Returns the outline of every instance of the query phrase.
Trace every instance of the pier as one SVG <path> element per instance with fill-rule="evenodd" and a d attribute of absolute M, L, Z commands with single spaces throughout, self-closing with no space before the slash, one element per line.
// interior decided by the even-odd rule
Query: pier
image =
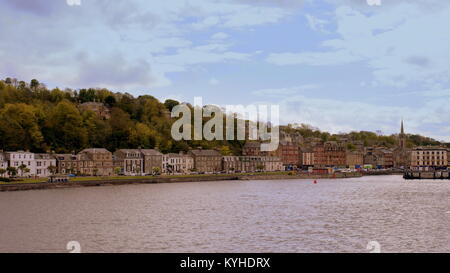
<path fill-rule="evenodd" d="M 448 171 L 413 171 L 409 170 L 404 172 L 404 179 L 410 180 L 415 179 L 450 179 L 450 172 Z"/>

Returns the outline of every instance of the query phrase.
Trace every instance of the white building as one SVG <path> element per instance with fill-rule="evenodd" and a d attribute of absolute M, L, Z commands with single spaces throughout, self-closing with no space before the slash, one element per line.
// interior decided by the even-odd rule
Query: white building
<path fill-rule="evenodd" d="M 51 166 L 52 166 L 56 167 L 56 161 L 55 157 L 49 154 L 35 154 L 36 174 L 36 176 L 41 177 L 47 177 L 51 175 L 53 174 L 49 168 Z"/>
<path fill-rule="evenodd" d="M 5 157 L 8 162 L 9 166 L 9 167 L 13 167 L 17 169 L 17 172 L 18 176 L 35 176 L 36 174 L 36 166 L 35 162 L 34 153 L 22 151 L 18 151 L 14 152 L 5 152 Z M 20 170 L 20 166 L 23 166 L 22 165 L 26 167 L 29 171 L 30 172 L 24 173 Z"/>
<path fill-rule="evenodd" d="M 186 174 L 191 172 L 191 171 L 194 167 L 194 160 L 191 156 L 184 154 L 181 151 L 179 154 L 173 153 L 171 153 L 163 155 L 163 172 L 169 174 Z"/>

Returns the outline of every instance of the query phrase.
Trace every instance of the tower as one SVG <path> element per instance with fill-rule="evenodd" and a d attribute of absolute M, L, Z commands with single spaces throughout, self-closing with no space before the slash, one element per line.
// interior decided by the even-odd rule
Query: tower
<path fill-rule="evenodd" d="M 406 148 L 406 136 L 404 132 L 404 124 L 402 119 L 401 124 L 401 128 L 399 136 L 399 147 L 402 151 L 403 150 Z"/>

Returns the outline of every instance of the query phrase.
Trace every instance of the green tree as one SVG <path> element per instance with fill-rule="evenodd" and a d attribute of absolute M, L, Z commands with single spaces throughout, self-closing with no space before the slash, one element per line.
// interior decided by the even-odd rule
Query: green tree
<path fill-rule="evenodd" d="M 171 110 L 176 106 L 180 104 L 178 101 L 170 99 L 168 99 L 164 102 L 164 105 L 169 111 L 173 111 Z"/>
<path fill-rule="evenodd" d="M 14 167 L 7 167 L 7 172 L 10 177 L 15 177 L 17 174 L 17 169 Z"/>
<path fill-rule="evenodd" d="M 29 149 L 30 150 L 42 150 L 44 147 L 44 138 L 38 123 L 37 109 L 35 107 L 21 103 L 16 104 L 6 104 L 4 108 L 0 112 L 0 141 L 1 145 L 4 149 L 13 150 Z"/>
<path fill-rule="evenodd" d="M 7 172 L 7 170 L 6 169 L 0 168 L 0 176 L 3 177 L 4 177 L 4 176 Z"/>
<path fill-rule="evenodd" d="M 45 129 L 46 138 L 50 140 L 57 151 L 68 152 L 75 150 L 79 150 L 86 147 L 88 143 L 88 134 L 87 130 L 84 126 L 82 117 L 78 109 L 70 102 L 66 100 L 63 100 L 52 110 L 46 124 L 46 131 Z"/>
<path fill-rule="evenodd" d="M 40 84 L 38 80 L 34 79 L 32 79 L 30 83 L 30 88 L 36 90 L 39 86 Z"/>
<path fill-rule="evenodd" d="M 26 165 L 22 164 L 17 168 L 20 170 L 20 175 L 23 176 L 25 172 L 26 168 L 27 169 Z"/>

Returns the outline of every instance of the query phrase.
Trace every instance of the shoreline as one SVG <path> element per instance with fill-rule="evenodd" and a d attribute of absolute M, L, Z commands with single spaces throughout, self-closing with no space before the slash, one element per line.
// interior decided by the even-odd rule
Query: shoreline
<path fill-rule="evenodd" d="M 37 183 L 22 183 L 0 184 L 0 192 L 19 191 L 52 189 L 86 187 L 110 186 L 121 185 L 144 184 L 179 183 L 206 182 L 222 181 L 257 180 L 272 180 L 295 179 L 331 179 L 352 178 L 361 177 L 364 175 L 360 173 L 337 173 L 335 174 L 296 174 L 292 175 L 284 174 L 259 174 L 225 175 L 184 176 L 178 177 L 155 177 L 132 179 L 134 178 L 114 179 L 104 179 L 84 181 L 74 181 L 62 183 L 39 182 Z"/>

